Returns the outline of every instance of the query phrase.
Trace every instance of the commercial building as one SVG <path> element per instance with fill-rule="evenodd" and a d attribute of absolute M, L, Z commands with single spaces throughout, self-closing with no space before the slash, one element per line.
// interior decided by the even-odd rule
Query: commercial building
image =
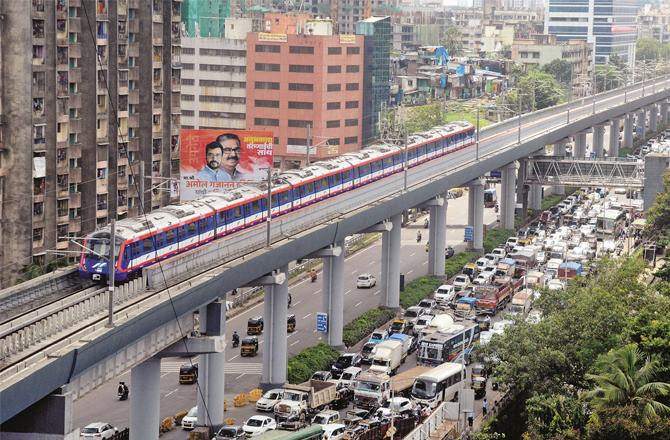
<path fill-rule="evenodd" d="M 561 59 L 570 62 L 573 68 L 573 79 L 575 83 L 580 78 L 590 78 L 592 65 L 592 45 L 583 40 L 576 40 L 558 41 L 557 36 L 540 34 L 532 36 L 530 39 L 516 39 L 512 45 L 512 61 L 523 65 L 526 69 L 529 67 L 541 67 L 551 62 L 556 59 Z"/>
<path fill-rule="evenodd" d="M 225 23 L 225 34 L 220 37 L 182 37 L 182 85 L 181 104 L 182 128 L 209 129 L 246 129 L 246 37 L 252 26 L 252 20 L 248 18 L 226 18 Z"/>
<path fill-rule="evenodd" d="M 594 45 L 594 60 L 596 64 L 603 64 L 607 63 L 611 55 L 616 54 L 631 65 L 635 63 L 635 46 L 637 35 L 637 20 L 638 2 L 634 0 L 549 0 L 546 5 L 544 33 L 556 35 L 559 41 L 574 39 L 584 40 Z"/>
<path fill-rule="evenodd" d="M 1 2 L 0 61 L 2 83 L 0 104 L 0 288 L 16 280 L 19 270 L 31 264 L 42 266 L 61 252 L 81 250 L 69 240 L 83 236 L 114 219 L 141 214 L 139 189 L 143 184 L 147 191 L 144 198 L 144 211 L 170 202 L 171 192 L 160 188 L 151 191 L 153 176 L 156 184 L 165 182 L 180 169 L 171 160 L 178 157 L 180 113 L 180 0 L 155 0 L 149 3 L 139 0 L 27 0 Z M 141 179 L 140 162 L 145 163 L 145 179 Z"/>
<path fill-rule="evenodd" d="M 663 43 L 667 43 L 670 42 L 670 10 L 667 6 L 659 8 L 653 8 L 651 5 L 647 4 L 639 14 L 638 19 L 640 37 L 649 37 L 654 38 Z"/>
<path fill-rule="evenodd" d="M 247 37 L 246 102 L 246 128 L 274 132 L 274 145 L 275 167 L 292 168 L 305 164 L 309 143 L 310 159 L 324 158 L 360 150 L 363 137 L 363 75 L 364 37 L 351 35 L 333 35 L 332 24 L 326 20 L 316 20 L 307 23 L 304 34 L 285 34 L 249 33 Z"/>

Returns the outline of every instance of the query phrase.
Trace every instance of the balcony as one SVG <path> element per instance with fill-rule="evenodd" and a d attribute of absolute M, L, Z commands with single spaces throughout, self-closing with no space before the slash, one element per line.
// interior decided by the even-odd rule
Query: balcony
<path fill-rule="evenodd" d="M 80 33 L 81 31 L 81 19 L 78 17 L 69 17 L 68 21 L 70 22 L 68 24 L 69 28 L 69 32 L 75 32 Z"/>
<path fill-rule="evenodd" d="M 80 183 L 82 179 L 82 171 L 81 167 L 77 167 L 75 168 L 71 168 L 69 172 L 69 178 L 71 183 Z"/>
<path fill-rule="evenodd" d="M 69 208 L 80 208 L 81 206 L 81 193 L 79 192 L 74 192 L 69 194 Z"/>
<path fill-rule="evenodd" d="M 69 57 L 74 58 L 81 58 L 81 45 L 78 43 L 73 43 L 69 45 Z"/>

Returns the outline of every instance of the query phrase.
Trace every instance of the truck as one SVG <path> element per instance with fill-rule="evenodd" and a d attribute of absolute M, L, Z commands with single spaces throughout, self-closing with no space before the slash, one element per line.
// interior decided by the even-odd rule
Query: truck
<path fill-rule="evenodd" d="M 369 372 L 361 373 L 358 377 L 354 390 L 354 406 L 358 408 L 364 408 L 373 411 L 380 407 L 387 400 L 393 396 L 400 396 L 408 393 L 411 388 L 416 377 L 429 371 L 431 367 L 421 366 L 417 366 L 398 374 L 392 378 L 385 374 L 377 374 Z"/>
<path fill-rule="evenodd" d="M 458 300 L 455 307 L 454 314 L 457 319 L 462 319 L 462 320 L 474 318 L 476 314 L 476 303 L 477 299 L 474 297 L 463 297 Z"/>
<path fill-rule="evenodd" d="M 516 263 L 513 259 L 509 258 L 505 258 L 500 260 L 496 266 L 495 274 L 496 278 L 501 277 L 509 277 L 513 276 L 514 272 L 514 267 Z"/>
<path fill-rule="evenodd" d="M 492 285 L 476 286 L 475 290 L 476 306 L 477 314 L 482 314 L 495 315 L 497 311 L 503 309 L 512 296 L 512 287 L 508 284 L 504 284 L 502 285 Z"/>
<path fill-rule="evenodd" d="M 496 206 L 497 202 L 497 193 L 495 188 L 490 188 L 485 190 L 484 191 L 484 206 L 487 208 L 491 208 Z"/>
<path fill-rule="evenodd" d="M 560 243 L 552 246 L 551 251 L 550 249 L 549 255 L 550 259 L 564 259 L 566 256 L 567 249 L 567 245 L 564 243 Z"/>
<path fill-rule="evenodd" d="M 547 263 L 545 272 L 551 277 L 556 277 L 558 274 L 558 270 L 560 266 L 563 262 L 563 260 L 558 258 L 551 258 Z"/>
<path fill-rule="evenodd" d="M 509 258 L 513 259 L 516 263 L 516 265 L 520 266 L 531 267 L 535 265 L 536 259 L 536 249 L 532 247 L 526 247 L 519 249 L 510 255 L 509 254 Z"/>
<path fill-rule="evenodd" d="M 529 271 L 526 276 L 526 283 L 527 287 L 532 288 L 540 288 L 544 287 L 545 282 L 544 277 L 544 273 L 540 271 Z"/>
<path fill-rule="evenodd" d="M 558 278 L 563 279 L 571 279 L 578 276 L 582 275 L 582 264 L 575 262 L 565 262 L 560 264 L 558 270 Z"/>
<path fill-rule="evenodd" d="M 304 425 L 308 415 L 319 411 L 327 406 L 337 398 L 337 392 L 335 383 L 315 380 L 310 380 L 299 385 L 287 384 L 283 386 L 284 391 L 282 399 L 275 405 L 274 410 L 275 418 L 281 428 L 290 430 L 299 429 Z"/>
<path fill-rule="evenodd" d="M 530 310 L 531 306 L 531 302 L 532 294 L 529 290 L 524 290 L 515 294 L 512 299 L 510 310 L 510 314 L 517 315 L 524 317 L 527 315 Z"/>
<path fill-rule="evenodd" d="M 377 345 L 376 352 L 373 358 L 369 371 L 383 374 L 392 375 L 396 373 L 402 361 L 403 344 L 399 341 L 395 340 L 387 340 Z"/>
<path fill-rule="evenodd" d="M 399 333 L 395 333 L 389 337 L 389 340 L 393 340 L 398 341 L 402 344 L 402 350 L 401 363 L 405 363 L 404 362 L 407 356 L 412 350 L 414 343 L 414 338 L 408 335 Z"/>

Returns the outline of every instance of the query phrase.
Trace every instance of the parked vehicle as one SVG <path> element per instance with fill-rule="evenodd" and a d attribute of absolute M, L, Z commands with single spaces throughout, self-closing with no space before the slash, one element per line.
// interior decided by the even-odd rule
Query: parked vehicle
<path fill-rule="evenodd" d="M 463 268 L 462 273 L 466 275 L 472 280 L 475 278 L 478 272 L 478 268 L 476 264 L 471 262 L 470 263 L 466 263 L 464 267 Z"/>
<path fill-rule="evenodd" d="M 505 248 L 507 249 L 511 249 L 515 247 L 518 243 L 518 237 L 514 236 L 515 237 L 509 237 L 506 242 L 505 244 Z"/>
<path fill-rule="evenodd" d="M 181 425 L 184 430 L 189 430 L 194 429 L 197 422 L 197 406 L 193 406 L 181 420 Z"/>
<path fill-rule="evenodd" d="M 416 325 L 415 323 L 414 329 L 417 334 L 421 334 L 422 331 L 427 327 L 428 327 L 434 318 L 434 315 L 423 315 L 418 319 Z"/>
<path fill-rule="evenodd" d="M 308 414 L 321 410 L 337 398 L 337 391 L 334 383 L 316 380 L 311 380 L 303 384 L 298 385 L 288 384 L 284 384 L 284 394 L 282 400 L 275 405 L 274 410 L 274 414 L 280 428 L 285 429 L 300 429 L 304 424 Z"/>
<path fill-rule="evenodd" d="M 344 424 L 337 423 L 333 424 L 329 424 L 321 426 L 323 430 L 323 440 L 343 440 L 345 431 L 346 428 Z"/>
<path fill-rule="evenodd" d="M 504 284 L 500 285 L 496 285 L 476 286 L 475 291 L 476 304 L 477 314 L 484 314 L 495 315 L 497 311 L 502 310 L 509 301 L 512 294 L 512 289 L 509 284 Z"/>
<path fill-rule="evenodd" d="M 388 340 L 378 344 L 371 366 L 369 371 L 374 372 L 383 373 L 388 375 L 392 375 L 396 373 L 402 361 L 403 343 L 396 340 Z"/>
<path fill-rule="evenodd" d="M 242 428 L 245 433 L 246 437 L 255 437 L 260 435 L 268 431 L 277 429 L 277 422 L 270 417 L 266 416 L 260 416 L 256 415 L 249 418 L 245 423 Z"/>
<path fill-rule="evenodd" d="M 408 354 L 415 348 L 414 337 L 404 334 L 397 333 L 390 336 L 388 340 L 395 340 L 401 342 L 402 346 L 402 354 L 401 361 L 403 364 Z"/>
<path fill-rule="evenodd" d="M 418 366 L 398 374 L 392 378 L 385 374 L 377 374 L 369 372 L 365 372 L 360 375 L 356 383 L 356 387 L 354 391 L 354 405 L 358 408 L 363 408 L 373 411 L 380 407 L 382 403 L 394 395 L 398 396 L 407 392 L 412 386 L 416 377 L 427 372 L 430 368 L 422 366 Z"/>
<path fill-rule="evenodd" d="M 441 306 L 445 306 L 450 303 L 453 299 L 456 291 L 454 285 L 445 284 L 438 287 L 434 292 L 434 299 L 436 304 Z M 468 277 L 462 276 L 466 278 Z"/>
<path fill-rule="evenodd" d="M 334 378 L 330 372 L 331 371 L 316 371 L 311 375 L 311 380 L 320 381 L 329 381 Z"/>
<path fill-rule="evenodd" d="M 471 282 L 471 280 L 468 275 L 463 274 L 461 274 L 454 277 L 453 282 L 453 286 L 455 291 L 457 292 L 462 290 L 470 286 Z"/>
<path fill-rule="evenodd" d="M 327 424 L 336 423 L 340 421 L 340 416 L 339 412 L 332 410 L 325 410 L 318 413 L 314 416 L 312 420 L 312 424 L 326 425 Z"/>
<path fill-rule="evenodd" d="M 404 319 L 405 319 L 410 322 L 416 322 L 417 318 L 424 314 L 424 310 L 420 307 L 416 306 L 408 307 L 404 314 Z"/>
<path fill-rule="evenodd" d="M 404 333 L 407 327 L 408 322 L 406 320 L 402 319 L 397 319 L 393 320 L 390 327 L 389 328 L 389 334 L 391 335 L 395 333 Z"/>
<path fill-rule="evenodd" d="M 461 320 L 472 319 L 476 316 L 476 303 L 477 299 L 473 296 L 460 298 L 457 302 L 454 311 L 454 315 L 456 318 Z"/>
<path fill-rule="evenodd" d="M 383 417 L 389 417 L 393 415 L 401 415 L 408 414 L 412 412 L 414 408 L 414 404 L 409 398 L 401 397 L 392 397 L 384 402 L 381 407 L 377 412 L 377 414 Z"/>
<path fill-rule="evenodd" d="M 232 425 L 234 426 L 223 426 L 216 432 L 215 437 L 211 440 L 242 440 L 246 439 L 246 435 L 242 427 L 243 426 Z"/>
<path fill-rule="evenodd" d="M 352 366 L 345 369 L 339 379 L 337 383 L 337 389 L 346 388 L 352 390 L 354 389 L 355 383 L 362 370 L 360 367 Z"/>
<path fill-rule="evenodd" d="M 432 314 L 433 310 L 434 309 L 436 305 L 436 301 L 433 299 L 429 298 L 425 298 L 421 300 L 417 306 L 423 309 L 423 314 Z"/>
<path fill-rule="evenodd" d="M 557 276 L 558 274 L 558 270 L 563 261 L 562 259 L 553 258 L 548 261 L 546 266 L 545 273 L 549 275 L 552 278 Z"/>
<path fill-rule="evenodd" d="M 378 344 L 388 339 L 388 331 L 383 329 L 378 329 L 373 332 L 370 337 L 368 341 L 369 342 L 373 343 Z"/>

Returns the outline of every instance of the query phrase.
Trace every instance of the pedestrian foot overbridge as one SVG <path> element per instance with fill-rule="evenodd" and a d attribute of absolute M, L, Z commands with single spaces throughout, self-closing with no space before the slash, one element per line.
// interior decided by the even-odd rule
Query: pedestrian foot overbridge
<path fill-rule="evenodd" d="M 201 424 L 218 424 L 223 418 L 225 312 L 221 300 L 227 291 L 246 285 L 264 286 L 266 292 L 264 310 L 266 332 L 261 383 L 270 386 L 286 381 L 287 266 L 291 261 L 309 256 L 324 259 L 322 306 L 314 308 L 329 314 L 328 341 L 332 346 L 342 346 L 343 302 L 343 241 L 349 235 L 369 231 L 382 231 L 382 274 L 380 284 L 386 307 L 398 308 L 401 212 L 419 205 L 430 208 L 429 274 L 443 274 L 447 196 L 448 189 L 469 184 L 468 224 L 474 228 L 472 247 L 479 251 L 483 246 L 483 175 L 494 169 L 502 169 L 501 226 L 512 227 L 517 194 L 515 186 L 518 161 L 524 162 L 550 144 L 561 145 L 568 137 L 575 137 L 575 156 L 580 157 L 582 138 L 589 129 L 594 131 L 594 152 L 602 154 L 604 125 L 618 126 L 624 120 L 624 146 L 632 145 L 633 126 L 654 132 L 660 120 L 667 123 L 670 92 L 666 76 L 597 95 L 505 121 L 482 130 L 478 144 L 391 176 L 360 189 L 321 202 L 307 209 L 272 220 L 270 232 L 272 247 L 265 247 L 265 226 L 255 227 L 144 271 L 145 290 L 128 306 L 118 305 L 113 327 L 106 327 L 104 312 L 99 319 L 86 320 L 66 335 L 59 334 L 57 347 L 43 341 L 36 352 L 3 365 L 0 380 L 0 419 L 3 438 L 11 439 L 13 432 L 51 433 L 65 438 L 71 431 L 71 402 L 130 368 L 132 382 L 143 385 L 133 388 L 130 415 L 131 439 L 158 439 L 160 356 L 180 354 L 202 354 L 199 400 L 209 411 L 198 416 Z M 200 331 L 206 336 L 186 337 L 193 328 L 192 312 L 200 310 Z M 34 423 L 46 410 L 60 423 Z"/>
<path fill-rule="evenodd" d="M 635 159 L 617 158 L 568 158 L 548 156 L 535 156 L 529 160 L 528 171 L 526 182 L 530 184 L 578 186 L 621 187 L 640 189 L 644 187 L 644 161 Z"/>

